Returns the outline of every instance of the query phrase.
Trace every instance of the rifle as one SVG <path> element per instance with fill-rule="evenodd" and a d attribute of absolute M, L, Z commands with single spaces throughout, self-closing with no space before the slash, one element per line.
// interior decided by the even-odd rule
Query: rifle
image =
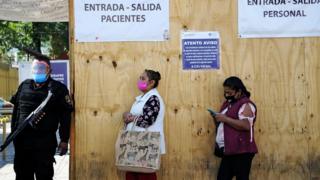
<path fill-rule="evenodd" d="M 28 124 L 31 125 L 32 128 L 35 128 L 39 121 L 39 116 L 41 116 L 45 113 L 43 110 L 46 105 L 53 95 L 50 89 L 48 92 L 48 94 L 44 101 L 33 111 L 27 116 L 23 122 L 19 124 L 17 128 L 9 134 L 5 141 L 0 147 L 0 152 L 2 152 L 15 138 Z"/>

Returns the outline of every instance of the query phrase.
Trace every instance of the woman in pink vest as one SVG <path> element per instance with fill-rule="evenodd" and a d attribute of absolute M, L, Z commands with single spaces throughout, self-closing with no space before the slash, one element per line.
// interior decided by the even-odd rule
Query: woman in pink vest
<path fill-rule="evenodd" d="M 226 79 L 223 84 L 224 90 L 224 95 L 226 100 L 221 107 L 220 112 L 215 115 L 214 117 L 217 127 L 216 143 L 215 154 L 222 158 L 217 179 L 220 180 L 231 180 L 235 175 L 237 180 L 248 180 L 251 166 L 251 163 L 254 156 L 258 151 L 254 138 L 254 125 L 257 113 L 257 109 L 254 103 L 250 99 L 250 92 L 248 92 L 242 81 L 237 77 L 233 76 Z"/>

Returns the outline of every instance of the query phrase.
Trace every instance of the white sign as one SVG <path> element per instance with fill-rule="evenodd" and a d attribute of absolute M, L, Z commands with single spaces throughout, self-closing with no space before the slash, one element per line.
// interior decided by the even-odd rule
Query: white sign
<path fill-rule="evenodd" d="M 30 62 L 20 62 L 19 65 L 19 72 L 18 70 L 19 78 L 19 84 L 21 84 L 24 80 L 28 79 L 32 79 L 31 68 L 32 63 Z"/>
<path fill-rule="evenodd" d="M 160 41 L 167 40 L 169 36 L 169 0 L 93 0 L 76 0 L 74 5 L 75 19 L 75 38 L 77 42 L 93 42 L 116 41 Z"/>
<path fill-rule="evenodd" d="M 252 38 L 259 37 L 257 38 L 270 37 L 297 37 L 320 36 L 320 0 L 238 0 L 238 23 L 239 37 L 244 38 Z"/>
<path fill-rule="evenodd" d="M 15 21 L 34 22 L 61 22 L 68 21 L 68 17 L 69 12 L 68 5 L 68 0 L 0 0 L 0 19 L 3 20 Z"/>

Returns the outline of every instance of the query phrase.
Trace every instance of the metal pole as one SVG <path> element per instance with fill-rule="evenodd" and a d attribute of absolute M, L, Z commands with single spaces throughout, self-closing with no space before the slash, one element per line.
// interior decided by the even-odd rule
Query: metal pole
<path fill-rule="evenodd" d="M 4 142 L 6 138 L 6 122 L 7 124 L 6 119 L 5 119 L 2 121 L 3 125 L 3 141 L 1 142 Z M 6 150 L 4 150 L 2 154 L 3 157 L 2 157 L 5 162 L 6 158 Z"/>

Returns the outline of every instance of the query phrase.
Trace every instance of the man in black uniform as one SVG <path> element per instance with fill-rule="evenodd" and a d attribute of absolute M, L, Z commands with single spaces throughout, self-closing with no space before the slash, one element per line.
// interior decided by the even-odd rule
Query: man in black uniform
<path fill-rule="evenodd" d="M 34 60 L 32 64 L 32 74 L 33 78 L 26 80 L 20 84 L 18 90 L 11 100 L 14 106 L 11 125 L 12 131 L 33 111 L 36 109 L 47 96 L 49 90 L 54 94 L 48 102 L 44 109 L 44 113 L 38 118 L 38 122 L 35 127 L 27 126 L 14 140 L 15 153 L 14 162 L 14 168 L 16 175 L 16 180 L 34 180 L 35 175 L 37 180 L 52 180 L 54 172 L 53 170 L 54 156 L 57 146 L 60 153 L 60 155 L 65 155 L 68 149 L 68 143 L 70 132 L 70 127 L 71 113 L 73 109 L 68 90 L 66 86 L 50 77 L 51 68 L 49 59 L 43 57 Z M 58 128 L 61 141 L 60 141 L 58 146 L 56 134 Z"/>

